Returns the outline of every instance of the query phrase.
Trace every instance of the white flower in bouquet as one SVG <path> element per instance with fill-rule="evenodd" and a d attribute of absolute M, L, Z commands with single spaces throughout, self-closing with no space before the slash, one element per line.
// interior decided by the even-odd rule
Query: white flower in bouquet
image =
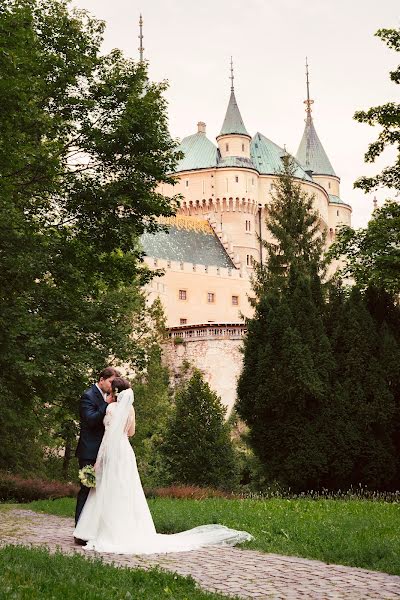
<path fill-rule="evenodd" d="M 79 476 L 80 481 L 83 485 L 89 488 L 93 488 L 96 487 L 96 473 L 93 465 L 88 465 L 79 470 Z"/>

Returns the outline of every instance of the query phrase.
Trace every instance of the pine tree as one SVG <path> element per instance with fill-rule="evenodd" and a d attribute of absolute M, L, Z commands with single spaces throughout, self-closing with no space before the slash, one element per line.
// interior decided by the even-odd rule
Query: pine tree
<path fill-rule="evenodd" d="M 235 487 L 238 481 L 238 475 L 234 450 L 230 438 L 228 424 L 224 421 L 225 411 L 218 396 L 213 392 L 204 380 L 200 371 L 194 370 L 193 374 L 189 380 L 176 394 L 176 406 L 167 428 L 162 449 L 169 471 L 171 482 L 228 489 Z"/>
<path fill-rule="evenodd" d="M 266 265 L 257 267 L 254 288 L 256 293 L 254 317 L 248 321 L 248 333 L 244 347 L 244 366 L 238 385 L 237 411 L 250 428 L 249 441 L 269 480 L 298 489 L 315 488 L 319 486 L 327 470 L 328 461 L 327 426 L 323 419 L 324 408 L 330 394 L 330 373 L 333 360 L 322 316 L 323 292 L 320 276 L 324 269 L 322 254 L 323 239 L 319 231 L 319 217 L 313 209 L 313 198 L 302 192 L 294 177 L 295 163 L 290 157 L 284 157 L 276 192 L 269 210 L 268 228 L 274 239 L 272 243 L 265 243 L 269 256 Z"/>
<path fill-rule="evenodd" d="M 394 372 L 393 359 L 398 361 L 399 356 L 396 342 L 385 323 L 379 326 L 370 313 L 364 296 L 358 288 L 353 287 L 347 299 L 342 293 L 342 310 L 336 312 L 336 323 L 330 329 L 331 344 L 336 358 L 336 368 L 334 374 L 333 402 L 326 409 L 327 419 L 331 424 L 331 432 L 330 443 L 333 449 L 329 471 L 329 475 L 325 481 L 327 487 L 346 487 L 360 483 L 374 489 L 387 489 L 391 487 L 396 476 L 397 462 L 394 441 L 396 410 L 395 398 L 390 385 L 390 379 Z"/>

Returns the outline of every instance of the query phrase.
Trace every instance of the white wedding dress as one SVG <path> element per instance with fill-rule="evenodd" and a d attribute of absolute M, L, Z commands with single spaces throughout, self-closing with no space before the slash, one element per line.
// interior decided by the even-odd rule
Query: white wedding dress
<path fill-rule="evenodd" d="M 128 439 L 128 433 L 132 420 L 133 391 L 129 389 L 118 394 L 118 401 L 109 405 L 104 421 L 105 433 L 99 451 L 96 464 L 96 488 L 91 489 L 77 525 L 74 532 L 75 537 L 89 541 L 84 548 L 88 550 L 126 554 L 148 554 L 187 551 L 211 545 L 232 545 L 253 539 L 249 533 L 230 529 L 224 526 L 215 524 L 205 525 L 175 534 L 160 534 L 156 532 L 152 517 L 143 490 L 137 467 L 135 455 Z"/>

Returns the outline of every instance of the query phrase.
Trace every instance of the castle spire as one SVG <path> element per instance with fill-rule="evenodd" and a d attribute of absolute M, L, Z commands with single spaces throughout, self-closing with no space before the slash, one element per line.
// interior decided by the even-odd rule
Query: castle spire
<path fill-rule="evenodd" d="M 230 97 L 225 117 L 219 136 L 233 134 L 245 135 L 250 137 L 246 129 L 237 104 L 234 89 L 234 80 L 233 61 L 231 56 L 230 70 L 231 90 Z"/>
<path fill-rule="evenodd" d="M 307 95 L 307 99 L 303 102 L 307 105 L 306 106 L 307 117 L 311 118 L 311 106 L 314 102 L 315 101 L 310 99 L 309 82 L 309 78 L 308 61 L 306 56 L 306 79 Z"/>
<path fill-rule="evenodd" d="M 337 177 L 335 172 L 323 147 L 316 132 L 311 114 L 311 105 L 315 102 L 310 99 L 309 84 L 309 77 L 308 62 L 306 58 L 306 76 L 307 98 L 304 102 L 306 105 L 306 111 L 307 115 L 305 123 L 306 123 L 303 135 L 296 156 L 296 158 L 306 171 L 312 171 L 314 175 L 324 175 Z"/>
<path fill-rule="evenodd" d="M 233 62 L 232 55 L 231 58 L 231 77 L 230 75 L 231 83 L 231 92 L 234 92 L 234 77 Z"/>
<path fill-rule="evenodd" d="M 138 49 L 139 50 L 140 62 L 143 62 L 143 55 L 144 51 L 143 42 L 143 21 L 142 14 L 140 14 L 139 25 L 139 35 L 140 45 Z"/>

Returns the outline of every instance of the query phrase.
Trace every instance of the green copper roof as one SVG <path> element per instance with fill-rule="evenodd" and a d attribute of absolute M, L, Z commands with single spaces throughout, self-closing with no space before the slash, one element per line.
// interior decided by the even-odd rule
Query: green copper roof
<path fill-rule="evenodd" d="M 321 175 L 336 176 L 335 172 L 319 139 L 314 126 L 312 118 L 310 113 L 307 114 L 306 124 L 302 139 L 296 155 L 297 160 L 301 163 L 305 170 L 312 170 L 314 175 Z"/>
<path fill-rule="evenodd" d="M 144 233 L 141 237 L 141 241 L 144 251 L 147 256 L 180 262 L 186 262 L 201 265 L 222 267 L 235 269 L 235 266 L 219 240 L 212 231 L 197 230 L 189 228 L 174 226 L 168 226 L 168 232 L 161 231 L 154 233 Z"/>
<path fill-rule="evenodd" d="M 252 140 L 250 149 L 252 161 L 260 174 L 276 174 L 280 172 L 282 168 L 282 157 L 285 152 L 284 150 L 260 133 L 257 133 Z M 305 171 L 300 164 L 299 165 L 296 160 L 297 166 L 295 173 L 295 177 L 312 182 L 312 179 Z"/>
<path fill-rule="evenodd" d="M 217 147 L 208 139 L 204 133 L 199 132 L 184 138 L 181 142 L 179 150 L 183 152 L 184 156 L 178 164 L 176 170 L 176 172 L 216 167 L 217 161 Z"/>
<path fill-rule="evenodd" d="M 219 135 L 238 134 L 245 135 L 250 137 L 244 125 L 237 103 L 233 89 L 232 88 L 228 106 L 225 118 L 222 127 L 221 131 Z"/>
<path fill-rule="evenodd" d="M 350 205 L 344 202 L 341 198 L 337 196 L 332 194 L 328 194 L 329 196 L 329 201 L 330 203 L 341 204 L 346 206 L 350 206 Z"/>

